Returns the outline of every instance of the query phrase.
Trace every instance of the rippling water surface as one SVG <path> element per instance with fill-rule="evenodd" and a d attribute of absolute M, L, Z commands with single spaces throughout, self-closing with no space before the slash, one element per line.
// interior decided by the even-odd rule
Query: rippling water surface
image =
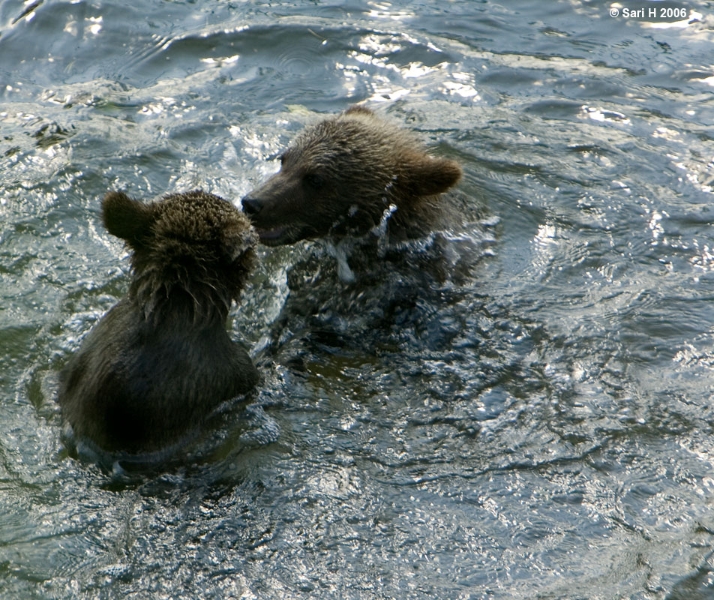
<path fill-rule="evenodd" d="M 714 6 L 709 2 L 680 3 L 690 11 L 686 19 L 613 18 L 606 2 L 385 2 L 7 1 L 0 3 L 0 592 L 2 598 L 185 597 L 226 598 L 708 598 L 714 596 L 714 409 L 714 197 Z M 233 334 L 250 346 L 264 380 L 245 405 L 227 406 L 184 460 L 153 472 L 112 472 L 65 450 L 55 397 L 58 372 L 95 322 L 129 287 L 125 249 L 100 226 L 99 200 L 111 188 L 145 198 L 200 187 L 236 201 L 277 168 L 276 156 L 305 125 L 360 101 L 419 134 L 437 153 L 460 160 L 466 173 L 461 188 L 488 212 L 475 237 L 481 256 L 470 279 L 414 296 L 409 311 L 389 313 L 376 330 L 370 324 L 378 302 L 361 306 L 336 278 L 343 310 L 327 337 L 289 309 L 287 278 L 334 267 L 335 259 L 316 243 L 261 251 L 262 263 L 233 318 Z M 286 326 L 279 349 L 268 340 Z M 329 277 L 310 301 L 322 302 Z"/>

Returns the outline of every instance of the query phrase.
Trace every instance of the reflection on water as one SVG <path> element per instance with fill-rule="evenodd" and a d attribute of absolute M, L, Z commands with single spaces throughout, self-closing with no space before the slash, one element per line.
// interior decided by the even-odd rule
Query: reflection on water
<path fill-rule="evenodd" d="M 566 598 L 576 592 L 585 598 L 706 598 L 712 595 L 712 439 L 713 291 L 712 14 L 699 2 L 685 18 L 662 21 L 615 18 L 602 3 L 351 2 L 296 3 L 34 2 L 0 3 L 0 290 L 0 588 L 7 597 L 423 597 Z M 225 405 L 182 460 L 155 470 L 107 470 L 67 455 L 55 400 L 57 373 L 99 317 L 125 293 L 128 281 L 125 249 L 100 226 L 99 200 L 109 188 L 145 198 L 200 187 L 236 201 L 278 168 L 277 157 L 304 126 L 361 100 L 368 103 L 465 167 L 461 189 L 488 213 L 467 232 L 442 232 L 419 247 L 401 248 L 407 262 L 395 261 L 386 245 L 376 248 L 372 271 L 355 269 L 356 249 L 306 243 L 261 251 L 261 264 L 233 317 L 233 333 L 249 345 L 264 379 L 246 405 Z M 437 248 L 456 261 L 465 248 L 477 258 L 468 277 L 433 279 L 425 258 Z"/>

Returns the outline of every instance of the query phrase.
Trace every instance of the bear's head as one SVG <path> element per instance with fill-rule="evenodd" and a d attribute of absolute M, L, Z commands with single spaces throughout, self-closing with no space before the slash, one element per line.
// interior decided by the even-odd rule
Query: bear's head
<path fill-rule="evenodd" d="M 457 183 L 461 176 L 461 169 L 455 161 L 430 156 L 422 145 L 409 133 L 381 119 L 368 108 L 355 106 L 335 117 L 327 119 L 305 130 L 281 157 L 281 170 L 242 200 L 243 209 L 257 229 L 262 242 L 269 245 L 291 244 L 303 239 L 345 235 L 363 235 L 379 224 L 386 210 L 393 206 L 399 214 L 414 211 L 423 201 L 431 201 Z"/>
<path fill-rule="evenodd" d="M 132 252 L 132 266 L 134 274 L 130 295 L 137 300 L 146 316 L 155 315 L 165 305 L 175 306 L 177 300 L 190 306 L 194 315 L 226 317 L 232 300 L 237 299 L 255 262 L 255 247 L 257 239 L 248 219 L 231 203 L 216 196 L 198 190 L 186 193 L 169 195 L 154 203 L 145 203 L 132 199 L 120 192 L 109 192 L 102 201 L 103 222 L 109 232 L 125 241 Z"/>

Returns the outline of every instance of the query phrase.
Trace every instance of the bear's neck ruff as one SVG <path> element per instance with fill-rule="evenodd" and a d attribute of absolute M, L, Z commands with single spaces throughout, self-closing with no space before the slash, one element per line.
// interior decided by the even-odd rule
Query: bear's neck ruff
<path fill-rule="evenodd" d="M 129 297 L 137 306 L 142 317 L 151 324 L 157 325 L 173 320 L 177 320 L 184 325 L 189 324 L 195 328 L 203 328 L 219 324 L 224 327 L 233 298 L 221 282 L 207 278 L 202 279 L 193 272 L 189 274 L 186 269 L 176 268 L 170 270 L 150 267 L 135 276 L 130 288 Z"/>

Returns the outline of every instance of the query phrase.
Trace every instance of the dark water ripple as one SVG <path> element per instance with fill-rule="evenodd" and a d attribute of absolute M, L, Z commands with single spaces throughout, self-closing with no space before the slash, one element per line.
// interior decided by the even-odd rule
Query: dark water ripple
<path fill-rule="evenodd" d="M 712 156 L 712 14 L 707 2 L 687 4 L 701 15 L 680 27 L 652 28 L 637 20 L 612 19 L 608 3 L 340 2 L 319 3 L 9 2 L 0 4 L 0 597 L 172 597 L 706 598 L 712 596 L 712 368 L 714 364 Z M 57 373 L 89 329 L 128 287 L 125 251 L 99 224 L 99 198 L 111 187 L 145 198 L 201 186 L 236 201 L 276 168 L 275 158 L 305 123 L 365 100 L 465 166 L 463 189 L 497 218 L 481 230 L 482 253 L 472 280 L 437 294 L 430 288 L 372 332 L 367 325 L 380 307 L 378 286 L 352 317 L 290 322 L 299 336 L 271 349 L 274 322 L 286 304 L 288 272 L 318 251 L 311 245 L 261 252 L 262 263 L 234 316 L 233 333 L 251 346 L 265 381 L 246 403 L 225 406 L 203 437 L 186 450 L 186 459 L 157 470 L 107 468 L 74 459 L 61 443 L 61 421 L 54 400 Z"/>

